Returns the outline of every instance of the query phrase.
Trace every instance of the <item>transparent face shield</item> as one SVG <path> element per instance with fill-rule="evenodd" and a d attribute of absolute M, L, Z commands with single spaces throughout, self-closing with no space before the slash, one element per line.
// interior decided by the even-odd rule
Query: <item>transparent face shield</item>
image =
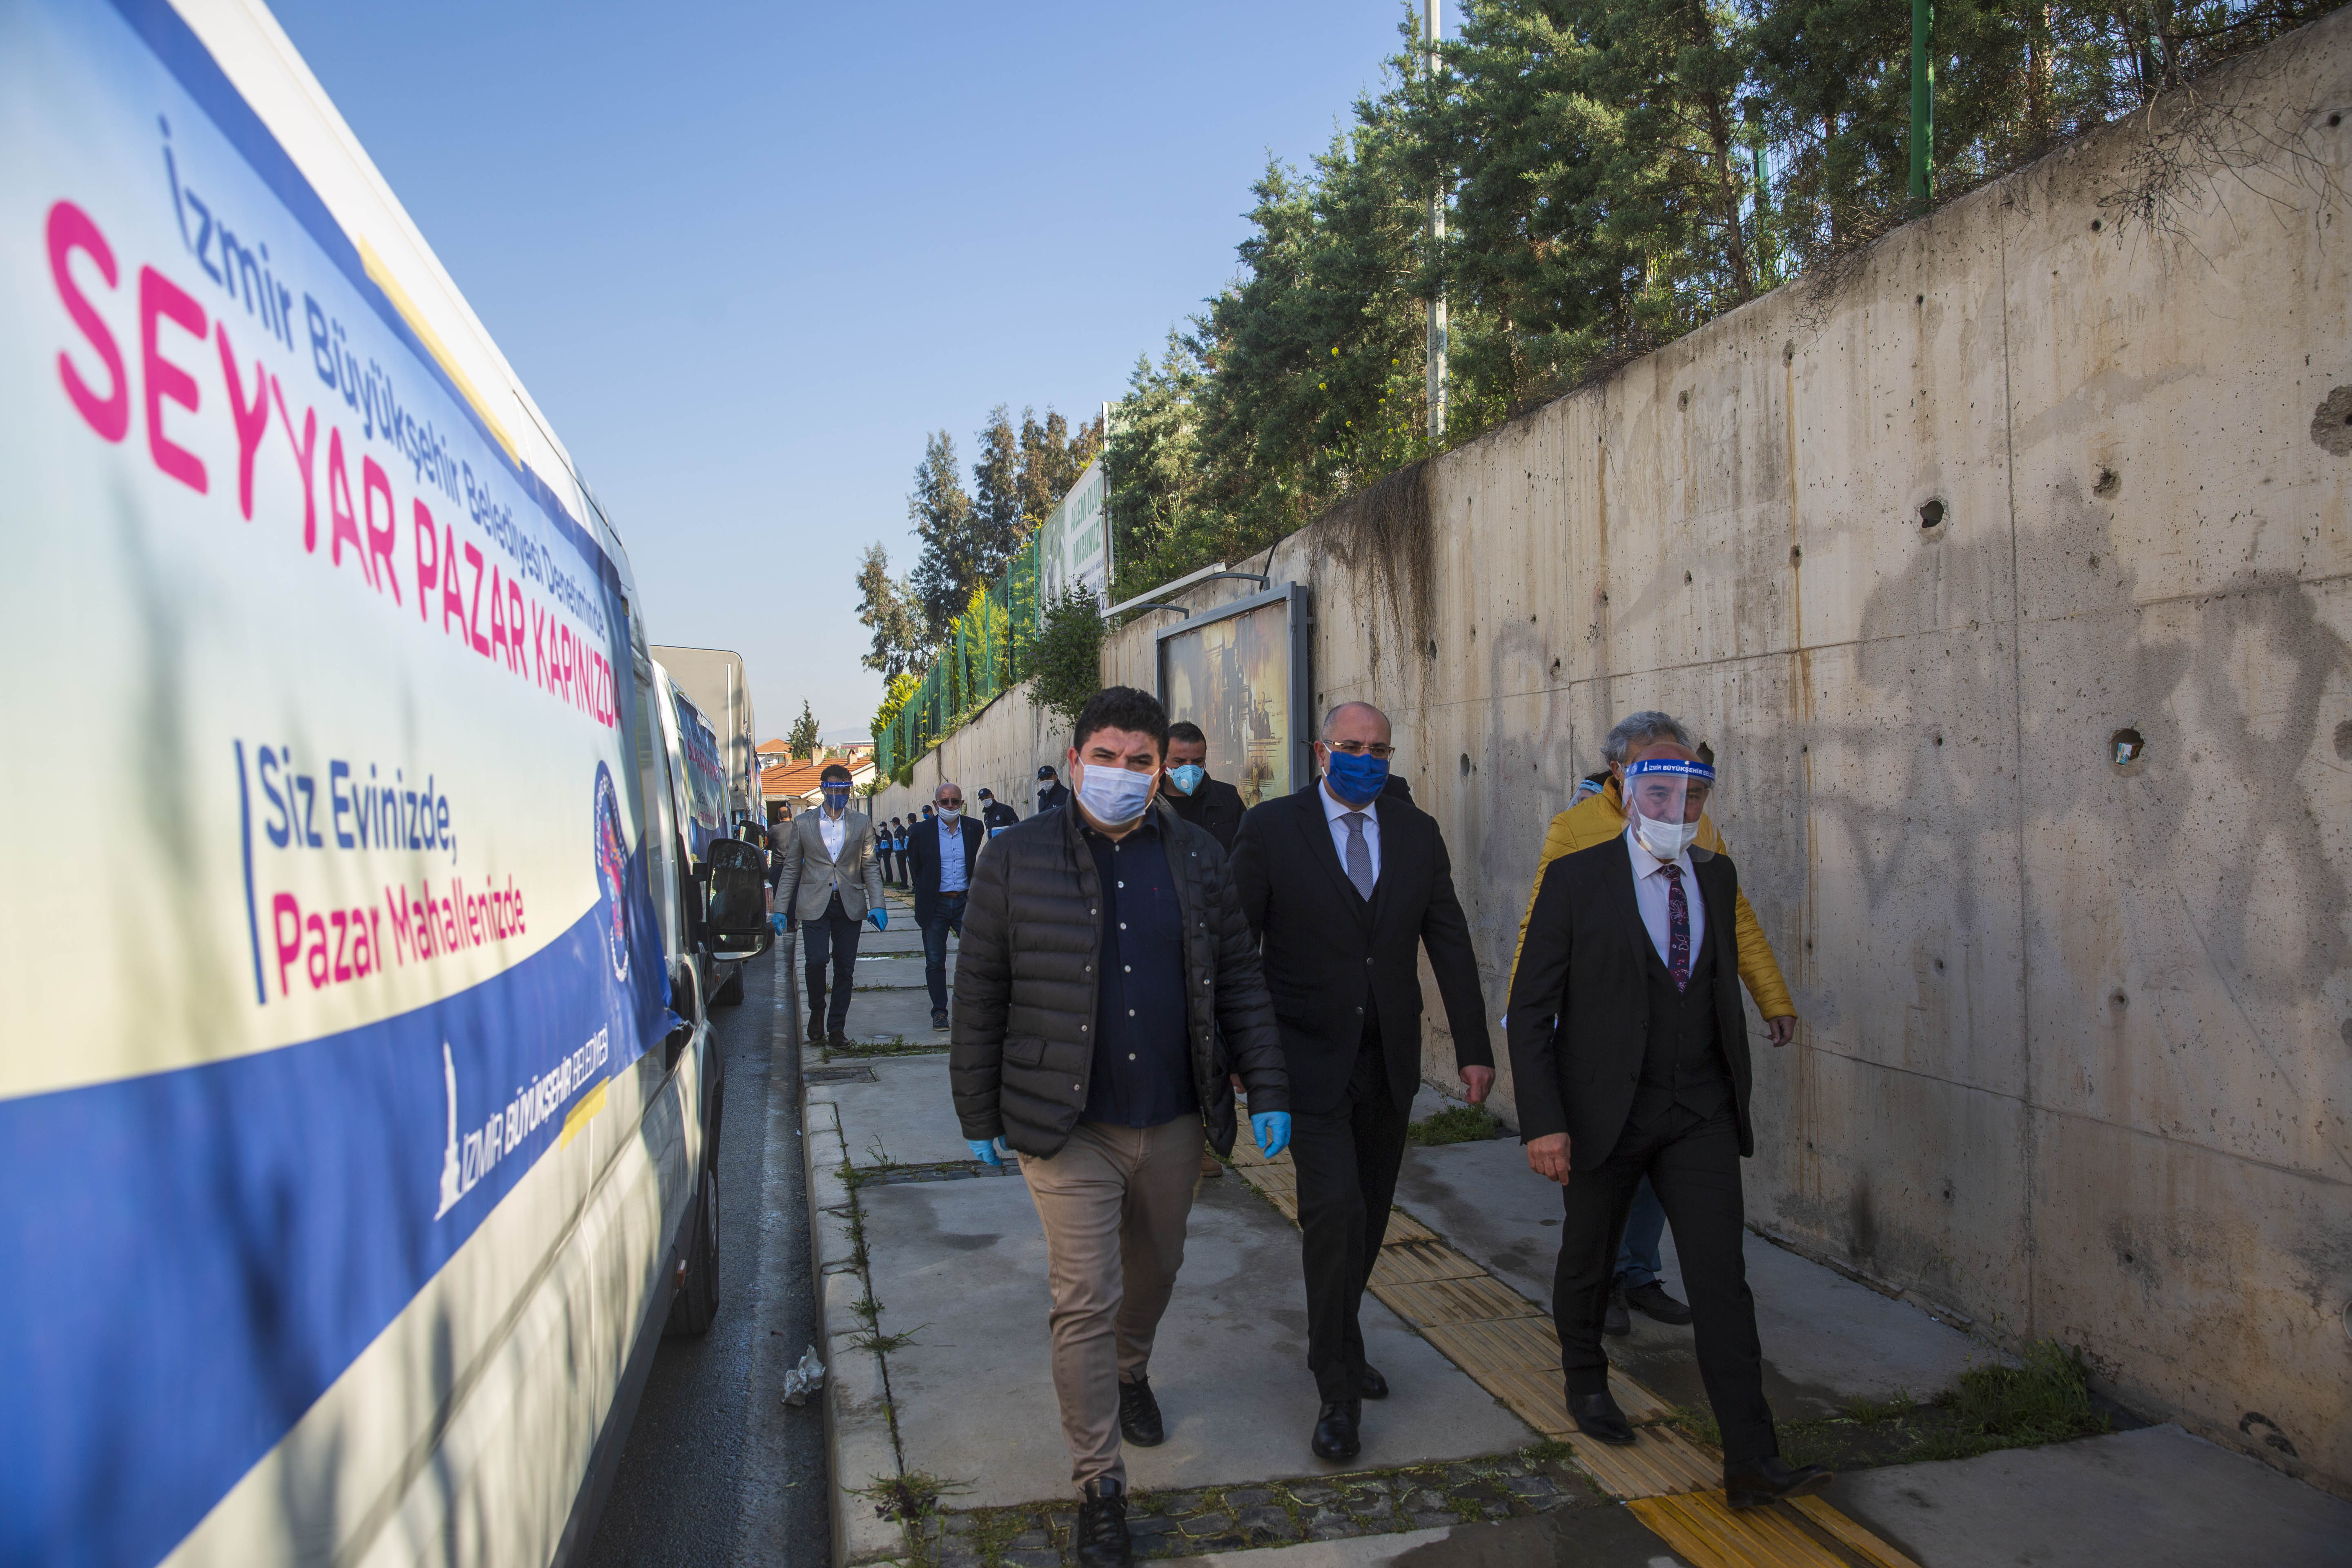
<path fill-rule="evenodd" d="M 1679 758 L 1655 758 L 1636 762 L 1627 767 L 1623 793 L 1627 821 L 1643 847 L 1661 860 L 1671 860 L 1694 848 L 1715 781 L 1715 769 L 1709 764 Z"/>

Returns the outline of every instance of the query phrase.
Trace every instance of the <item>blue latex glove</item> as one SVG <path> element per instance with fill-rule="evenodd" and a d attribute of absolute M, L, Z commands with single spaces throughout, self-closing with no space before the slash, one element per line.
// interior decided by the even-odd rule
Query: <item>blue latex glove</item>
<path fill-rule="evenodd" d="M 887 908 L 877 906 L 869 910 L 868 918 L 874 924 L 877 931 L 887 930 Z"/>
<path fill-rule="evenodd" d="M 1264 1157 L 1271 1161 L 1280 1154 L 1289 1142 L 1291 1132 L 1291 1118 L 1288 1112 L 1266 1112 L 1255 1114 L 1250 1118 L 1253 1135 Z"/>
<path fill-rule="evenodd" d="M 967 1140 L 968 1147 L 974 1158 L 991 1166 L 1002 1166 L 1004 1163 L 1001 1140 L 991 1141 Z"/>
<path fill-rule="evenodd" d="M 769 922 L 776 937 L 780 940 L 788 935 L 788 912 L 779 909 L 770 914 Z"/>

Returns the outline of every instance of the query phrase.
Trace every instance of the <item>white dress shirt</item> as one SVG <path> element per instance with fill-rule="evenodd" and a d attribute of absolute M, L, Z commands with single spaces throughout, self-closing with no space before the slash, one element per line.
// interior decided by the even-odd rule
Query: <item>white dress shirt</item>
<path fill-rule="evenodd" d="M 1689 964 L 1695 970 L 1706 932 L 1706 910 L 1687 849 L 1671 862 L 1661 860 L 1643 846 L 1636 832 L 1629 826 L 1624 836 L 1630 852 L 1637 904 L 1641 917 L 1661 962 L 1671 970 L 1670 880 L 1663 872 L 1669 863 L 1681 868 L 1690 934 Z"/>
<path fill-rule="evenodd" d="M 939 823 L 940 864 L 939 890 L 943 893 L 968 890 L 968 870 L 965 861 L 961 816 L 951 822 L 943 816 L 936 819 Z"/>
<path fill-rule="evenodd" d="M 845 837 L 845 811 L 838 817 L 820 806 L 818 825 L 821 837 L 829 858 L 837 862 L 841 854 Z"/>
<path fill-rule="evenodd" d="M 1350 829 L 1344 818 L 1349 813 L 1360 811 L 1364 815 L 1363 837 L 1367 846 L 1373 879 L 1376 884 L 1381 869 L 1381 854 L 1377 800 L 1360 808 L 1339 801 L 1329 791 L 1327 780 L 1318 784 L 1318 797 L 1323 805 L 1343 873 L 1347 868 Z"/>

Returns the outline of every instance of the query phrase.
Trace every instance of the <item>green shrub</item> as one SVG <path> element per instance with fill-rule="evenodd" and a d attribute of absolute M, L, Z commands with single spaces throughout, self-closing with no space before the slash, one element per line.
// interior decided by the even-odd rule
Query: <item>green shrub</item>
<path fill-rule="evenodd" d="M 1948 1403 L 1960 1434 L 2005 1439 L 2011 1443 L 2038 1445 L 2109 1431 L 2111 1420 L 2094 1407 L 2088 1389 L 2088 1373 L 2080 1351 L 2046 1339 L 2024 1346 L 2021 1367 L 1990 1365 L 1973 1368 L 1962 1374 Z"/>
<path fill-rule="evenodd" d="M 1502 1136 L 1504 1127 L 1483 1104 L 1450 1108 L 1407 1127 L 1408 1141 L 1426 1147 L 1490 1140 Z"/>

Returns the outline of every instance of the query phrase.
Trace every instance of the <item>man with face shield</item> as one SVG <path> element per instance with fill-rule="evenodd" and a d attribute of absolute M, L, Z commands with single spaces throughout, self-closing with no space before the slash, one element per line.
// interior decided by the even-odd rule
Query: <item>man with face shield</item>
<path fill-rule="evenodd" d="M 1570 1415 L 1580 1431 L 1612 1445 L 1633 1445 L 1637 1436 L 1609 1393 L 1601 1324 L 1622 1232 L 1637 1187 L 1646 1176 L 1672 1225 L 1690 1300 L 1700 1373 L 1722 1434 L 1727 1501 L 1739 1509 L 1821 1490 L 1831 1478 L 1819 1467 L 1790 1467 L 1780 1458 L 1773 1416 L 1764 1398 L 1753 1300 L 1745 1279 L 1739 1160 L 1753 1154 L 1749 1056 L 1737 980 L 1736 869 L 1727 856 L 1694 850 L 1716 772 L 1685 745 L 1661 742 L 1643 750 L 1625 767 L 1623 835 L 1553 861 L 1541 875 L 1508 1001 L 1508 1040 L 1528 1165 L 1561 1186 L 1564 1205 L 1553 1302 Z"/>
<path fill-rule="evenodd" d="M 853 974 L 861 920 L 870 920 L 878 930 L 887 925 L 887 913 L 871 819 L 849 809 L 854 786 L 847 768 L 833 763 L 821 773 L 822 805 L 795 817 L 787 831 L 776 879 L 777 908 L 801 921 L 809 1002 L 808 1039 L 826 1041 L 836 1048 L 846 1046 L 845 1023 L 853 992 Z M 833 982 L 828 1007 L 826 973 L 829 958 Z"/>
<path fill-rule="evenodd" d="M 1233 1075 L 1247 1089 L 1253 1138 L 1270 1159 L 1289 1139 L 1286 1074 L 1256 950 L 1215 841 L 1156 802 L 1169 727 L 1156 697 L 1119 686 L 1098 692 L 1079 714 L 1067 760 L 1076 788 L 1069 807 L 1041 812 L 998 835 L 973 868 L 954 993 L 950 1075 L 956 1112 L 974 1157 L 992 1166 L 1015 1151 L 1046 1240 L 1054 1388 L 1082 1503 L 1074 1536 L 1084 1568 L 1124 1568 L 1131 1560 L 1121 1440 L 1149 1447 L 1165 1440 L 1164 1420 L 1146 1373 L 1159 1322 L 1172 1295 L 1204 1142 L 1229 1154 L 1237 1132 Z"/>
<path fill-rule="evenodd" d="M 1689 746 L 1692 738 L 1678 719 L 1660 710 L 1641 710 L 1621 719 L 1608 732 L 1603 744 L 1604 769 L 1580 781 L 1570 807 L 1554 816 L 1541 850 L 1528 900 L 1530 910 L 1544 867 L 1560 857 L 1624 834 L 1623 776 L 1630 761 L 1661 741 Z M 1691 1321 L 1688 1308 L 1667 1292 L 1659 1278 L 1664 1215 L 1646 1182 L 1637 1191 L 1627 1222 L 1604 1318 L 1604 1331 L 1616 1336 L 1631 1332 L 1630 1311 L 1637 1310 L 1656 1321 L 1678 1326 Z M 1798 1022 L 1794 1004 L 1760 926 L 1743 892 L 1734 901 L 1739 973 L 1776 1048 L 1791 1040 Z M 1702 813 L 1694 849 L 1729 853 L 1710 818 Z"/>

